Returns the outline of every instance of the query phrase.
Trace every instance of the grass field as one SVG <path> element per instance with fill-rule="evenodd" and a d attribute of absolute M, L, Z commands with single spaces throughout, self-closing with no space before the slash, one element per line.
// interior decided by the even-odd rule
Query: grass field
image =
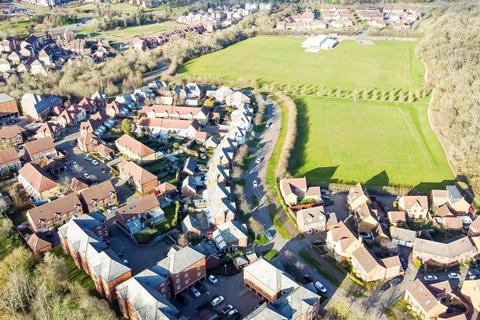
<path fill-rule="evenodd" d="M 362 182 L 372 186 L 396 185 L 415 186 L 420 190 L 426 190 L 453 178 L 441 146 L 428 124 L 426 102 L 406 103 L 393 103 L 373 101 L 360 101 L 354 102 L 350 99 L 329 98 L 313 96 L 307 96 L 296 99 L 298 114 L 298 122 L 297 143 L 290 162 L 290 169 L 298 176 L 306 175 L 311 184 L 335 182 Z"/>
<path fill-rule="evenodd" d="M 309 87 L 351 89 L 372 89 L 387 90 L 393 88 L 414 89 L 423 88 L 424 66 L 414 55 L 415 42 L 387 41 L 376 41 L 374 45 L 359 45 L 354 41 L 343 41 L 333 50 L 316 53 L 307 53 L 300 46 L 304 38 L 300 37 L 289 37 L 257 36 L 211 54 L 202 56 L 187 63 L 180 68 L 180 73 L 199 76 L 208 75 L 217 78 L 255 80 L 261 83 L 270 83 L 287 88 Z"/>
<path fill-rule="evenodd" d="M 138 35 L 147 36 L 156 34 L 181 27 L 181 25 L 174 22 L 167 21 L 169 22 L 156 23 L 139 26 L 129 27 L 121 29 L 112 30 L 101 32 L 95 33 L 93 34 L 95 38 L 101 38 L 112 41 L 126 41 Z M 81 31 L 84 33 L 92 33 L 87 27 Z"/>

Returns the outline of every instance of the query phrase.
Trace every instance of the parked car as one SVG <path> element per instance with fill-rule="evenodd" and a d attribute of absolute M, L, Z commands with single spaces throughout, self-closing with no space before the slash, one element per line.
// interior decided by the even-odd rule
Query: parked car
<path fill-rule="evenodd" d="M 317 281 L 314 284 L 315 288 L 320 292 L 322 293 L 326 293 L 327 291 L 327 289 L 321 282 Z"/>
<path fill-rule="evenodd" d="M 84 178 L 89 179 L 89 174 L 85 172 L 84 175 L 83 173 Z"/>
<path fill-rule="evenodd" d="M 227 316 L 230 318 L 238 314 L 238 310 L 236 309 L 234 309 L 230 311 Z"/>
<path fill-rule="evenodd" d="M 400 284 L 403 280 L 404 279 L 400 276 L 400 277 L 393 278 L 393 279 L 389 281 L 391 282 L 389 282 L 391 286 L 394 286 Z"/>
<path fill-rule="evenodd" d="M 257 187 L 258 185 L 258 181 L 256 178 L 253 182 L 253 187 Z"/>
<path fill-rule="evenodd" d="M 312 277 L 307 274 L 305 274 L 304 277 L 306 281 L 310 283 L 310 282 L 314 282 L 313 281 Z"/>
<path fill-rule="evenodd" d="M 451 272 L 449 273 L 448 274 L 448 278 L 451 279 L 458 279 L 460 278 L 460 274 L 459 274 L 455 272 Z"/>
<path fill-rule="evenodd" d="M 260 164 L 262 160 L 261 156 L 259 159 L 258 157 L 255 161 L 256 164 Z"/>
<path fill-rule="evenodd" d="M 218 296 L 211 301 L 211 305 L 214 307 L 222 303 L 223 303 L 224 299 L 224 297 L 222 296 Z"/>
<path fill-rule="evenodd" d="M 271 122 L 267 122 L 266 126 L 267 128 L 271 127 L 272 123 Z"/>
<path fill-rule="evenodd" d="M 383 284 L 380 289 L 382 290 L 380 291 L 385 291 L 389 289 L 391 287 L 390 282 L 387 282 Z"/>
<path fill-rule="evenodd" d="M 331 195 L 331 191 L 327 189 L 321 189 L 321 195 L 327 196 Z"/>
<path fill-rule="evenodd" d="M 269 230 L 265 232 L 266 237 L 270 240 L 272 240 L 275 234 L 275 231 L 273 230 Z"/>
<path fill-rule="evenodd" d="M 216 284 L 218 281 L 218 280 L 214 275 L 210 275 L 209 274 L 208 279 L 212 284 Z"/>
<path fill-rule="evenodd" d="M 228 304 L 230 305 L 228 305 L 223 308 L 222 308 L 221 312 L 225 315 L 229 313 L 230 311 L 234 309 L 232 305 Z"/>
<path fill-rule="evenodd" d="M 469 276 L 474 276 L 476 277 L 480 275 L 480 270 L 476 269 L 470 269 L 467 274 Z"/>
<path fill-rule="evenodd" d="M 191 293 L 194 297 L 199 298 L 201 295 L 200 291 L 196 288 L 195 287 L 191 287 L 190 290 Z"/>
<path fill-rule="evenodd" d="M 86 157 L 85 155 L 85 160 L 90 161 L 92 161 L 92 158 L 91 157 L 87 155 Z"/>
<path fill-rule="evenodd" d="M 90 162 L 94 165 L 96 166 L 100 163 L 96 160 L 94 159 Z"/>
<path fill-rule="evenodd" d="M 434 275 L 427 275 L 423 277 L 424 281 L 430 282 L 428 281 L 434 281 L 438 280 L 438 277 Z"/>

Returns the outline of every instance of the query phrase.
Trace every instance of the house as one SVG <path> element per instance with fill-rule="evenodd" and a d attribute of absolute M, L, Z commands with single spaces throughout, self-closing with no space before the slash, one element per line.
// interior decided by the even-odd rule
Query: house
<path fill-rule="evenodd" d="M 124 265 L 122 261 L 112 250 L 108 249 L 106 244 L 89 228 L 78 222 L 78 218 L 74 218 L 60 228 L 58 233 L 62 247 L 65 253 L 72 257 L 77 267 L 89 275 L 92 279 L 98 292 L 107 299 L 111 303 L 116 300 L 116 292 L 115 288 L 121 283 L 132 277 L 132 271 L 128 266 Z"/>
<path fill-rule="evenodd" d="M 137 140 L 129 135 L 125 134 L 118 138 L 115 142 L 115 144 L 120 153 L 124 154 L 131 159 L 137 162 L 142 163 L 152 161 L 156 159 L 156 154 L 154 150 L 142 143 Z"/>
<path fill-rule="evenodd" d="M 365 233 L 369 233 L 376 229 L 379 224 L 376 217 L 376 213 L 371 210 L 370 206 L 366 201 L 354 209 L 352 211 L 358 232 Z"/>
<path fill-rule="evenodd" d="M 473 259 L 478 255 L 478 251 L 471 241 L 468 237 L 462 237 L 448 243 L 437 242 L 418 238 L 415 240 L 412 253 L 412 259 L 418 259 L 424 264 L 443 267 L 449 267 Z"/>
<path fill-rule="evenodd" d="M 81 135 L 77 138 L 77 145 L 79 149 L 83 152 L 88 153 L 96 153 L 104 158 L 108 159 L 112 157 L 115 151 L 109 147 L 105 145 L 103 141 L 92 133 L 90 132 L 85 133 L 87 134 Z"/>
<path fill-rule="evenodd" d="M 444 319 L 451 318 L 446 314 L 449 307 L 446 301 L 453 300 L 454 295 L 453 290 L 448 281 L 444 281 L 431 284 L 424 284 L 417 278 L 405 292 L 404 298 L 410 305 L 412 310 L 417 314 L 419 319 Z"/>
<path fill-rule="evenodd" d="M 31 229 L 36 233 L 49 231 L 65 223 L 73 217 L 82 215 L 83 211 L 80 200 L 74 192 L 70 194 L 59 198 L 28 210 L 26 215 Z"/>
<path fill-rule="evenodd" d="M 70 185 L 70 189 L 74 192 L 79 193 L 89 187 L 87 184 L 80 180 L 74 177 L 74 178 L 71 179 Z"/>
<path fill-rule="evenodd" d="M 462 231 L 463 229 L 463 221 L 460 219 L 456 217 L 436 217 L 435 220 L 439 225 L 442 229 L 449 231 Z"/>
<path fill-rule="evenodd" d="M 283 179 L 280 180 L 280 190 L 286 204 L 289 205 L 295 205 L 299 203 L 303 200 L 307 200 L 313 202 L 321 202 L 321 196 L 320 187 L 307 187 L 307 182 L 305 177 L 301 178 Z"/>
<path fill-rule="evenodd" d="M 206 263 L 206 269 L 213 269 L 219 266 L 221 262 L 220 253 L 215 245 L 210 242 L 206 240 L 202 240 L 201 242 L 194 246 L 193 247 L 195 250 L 205 255 Z"/>
<path fill-rule="evenodd" d="M 480 279 L 475 279 L 471 280 L 464 280 L 460 292 L 463 299 L 467 301 L 471 309 L 471 319 L 479 319 L 480 313 Z"/>
<path fill-rule="evenodd" d="M 25 152 L 26 158 L 30 161 L 34 163 L 38 163 L 42 160 L 51 159 L 57 157 L 58 155 L 55 145 L 52 138 L 40 138 L 42 139 L 37 139 L 30 142 L 25 143 Z"/>
<path fill-rule="evenodd" d="M 60 193 L 59 187 L 57 183 L 47 175 L 43 169 L 39 166 L 31 163 L 27 163 L 19 170 L 18 175 L 18 181 L 24 188 L 29 195 L 35 199 L 38 200 L 49 198 L 54 196 Z"/>
<path fill-rule="evenodd" d="M 143 107 L 140 113 L 145 115 L 149 118 L 158 118 L 176 120 L 186 120 L 191 121 L 195 120 L 202 124 L 206 124 L 209 118 L 210 112 L 208 108 L 204 107 L 183 107 L 167 105 L 153 105 Z"/>
<path fill-rule="evenodd" d="M 367 282 L 390 279 L 400 275 L 403 273 L 401 269 L 401 263 L 399 257 L 395 256 L 378 260 L 362 245 L 352 252 L 352 256 L 351 260 L 352 266 L 362 280 Z"/>
<path fill-rule="evenodd" d="M 159 196 L 168 197 L 166 198 L 171 197 L 177 193 L 177 187 L 168 182 L 163 182 L 156 188 L 156 192 L 157 192 Z"/>
<path fill-rule="evenodd" d="M 148 135 L 157 136 L 162 138 L 166 138 L 170 136 L 176 136 L 184 138 L 188 138 L 193 139 L 200 128 L 200 124 L 195 120 L 176 120 L 157 118 L 140 118 L 137 124 L 137 133 L 143 132 Z"/>
<path fill-rule="evenodd" d="M 339 222 L 337 225 L 332 227 L 327 233 L 326 244 L 329 249 L 333 251 L 336 260 L 340 261 L 347 260 L 351 258 L 353 252 L 361 245 L 361 241 L 354 236 L 354 235 L 343 222 Z"/>
<path fill-rule="evenodd" d="M 35 254 L 44 253 L 52 250 L 52 243 L 44 239 L 41 235 L 33 233 L 26 238 L 27 244 L 30 248 Z"/>
<path fill-rule="evenodd" d="M 0 73 L 7 73 L 11 71 L 12 69 L 12 67 L 10 61 L 4 58 L 0 58 Z"/>
<path fill-rule="evenodd" d="M 468 232 L 468 236 L 472 237 L 475 236 L 480 236 L 480 216 L 477 216 L 474 221 L 470 224 Z"/>
<path fill-rule="evenodd" d="M 156 224 L 160 223 L 165 219 L 165 215 L 163 211 L 160 207 L 160 204 L 155 195 L 151 194 L 141 198 L 127 201 L 125 204 L 119 207 L 115 215 L 118 225 L 122 227 L 131 235 L 143 230 L 148 224 Z"/>
<path fill-rule="evenodd" d="M 246 287 L 265 300 L 276 316 L 269 315 L 268 319 L 299 319 L 312 320 L 317 318 L 320 302 L 320 296 L 309 289 L 298 284 L 284 271 L 276 267 L 263 259 L 259 259 L 254 262 L 243 269 L 243 280 Z M 247 319 L 265 319 L 257 316 L 247 316 Z"/>
<path fill-rule="evenodd" d="M 24 139 L 23 134 L 27 131 L 21 127 L 17 125 L 13 125 L 11 126 L 4 126 L 0 128 L 0 144 L 4 147 L 12 146 L 16 146 L 23 143 Z"/>
<path fill-rule="evenodd" d="M 177 319 L 179 312 L 167 299 L 170 294 L 169 282 L 167 278 L 157 273 L 151 269 L 146 269 L 116 287 L 116 291 L 117 299 L 120 311 L 125 319 Z"/>
<path fill-rule="evenodd" d="M 192 286 L 196 283 L 206 278 L 206 264 L 205 255 L 188 246 L 181 248 L 177 246 L 172 246 L 169 250 L 165 258 L 152 267 L 152 270 L 168 279 L 170 284 L 171 296 L 175 296 L 181 292 Z"/>
<path fill-rule="evenodd" d="M 347 196 L 347 205 L 349 210 L 352 211 L 365 204 L 370 205 L 371 203 L 370 199 L 369 198 L 362 187 L 360 183 L 359 183 L 349 189 L 349 192 Z"/>
<path fill-rule="evenodd" d="M 242 225 L 236 221 L 229 221 L 225 223 L 217 226 L 217 229 L 213 232 L 212 237 L 218 249 L 223 252 L 234 251 L 248 247 L 248 232 L 246 226 Z"/>
<path fill-rule="evenodd" d="M 119 105 L 116 101 L 112 101 L 111 103 L 107 103 L 105 109 L 105 114 L 111 118 L 114 118 L 120 115 L 121 111 L 121 109 Z"/>
<path fill-rule="evenodd" d="M 432 190 L 431 195 L 431 200 L 433 208 L 438 208 L 443 205 L 447 204 L 455 214 L 465 214 L 470 213 L 472 209 L 470 203 L 466 201 L 464 197 L 463 197 L 458 189 L 455 185 L 449 185 L 451 186 L 446 186 L 446 190 Z"/>
<path fill-rule="evenodd" d="M 34 94 L 29 93 L 23 95 L 20 101 L 21 106 L 23 115 L 28 116 L 36 120 L 44 120 L 53 108 L 57 106 L 62 106 L 63 102 L 63 98 L 56 96 L 41 96 Z"/>
<path fill-rule="evenodd" d="M 80 123 L 80 134 L 83 135 L 87 133 L 88 132 L 94 133 L 95 135 L 100 136 L 106 131 L 106 127 L 104 125 L 107 121 L 108 119 L 105 114 L 104 114 L 100 112 L 96 112 L 96 113 L 91 115 L 89 119 Z"/>
<path fill-rule="evenodd" d="M 4 93 L 0 93 L 0 122 L 4 122 L 6 120 L 18 117 L 19 115 L 19 110 L 18 101 L 12 97 Z"/>
<path fill-rule="evenodd" d="M 250 104 L 251 102 L 250 98 L 243 93 L 239 91 L 237 91 L 225 97 L 225 105 L 230 106 L 239 109 L 242 105 L 246 104 Z"/>
<path fill-rule="evenodd" d="M 103 182 L 89 187 L 81 192 L 80 197 L 82 203 L 86 212 L 92 212 L 97 211 L 103 208 L 110 207 L 116 205 L 118 201 L 117 196 L 116 190 L 110 179 Z"/>
<path fill-rule="evenodd" d="M 210 225 L 208 221 L 207 215 L 204 213 L 190 213 L 181 221 L 181 227 L 184 234 L 189 238 L 199 238 L 208 235 L 210 230 Z"/>
<path fill-rule="evenodd" d="M 40 60 L 36 59 L 34 61 L 30 63 L 30 72 L 32 75 L 36 75 L 47 76 L 47 70 L 45 66 Z"/>
<path fill-rule="evenodd" d="M 389 221 L 391 225 L 398 227 L 402 227 L 406 225 L 406 215 L 404 211 L 388 211 L 387 213 L 388 221 Z"/>
<path fill-rule="evenodd" d="M 428 198 L 425 196 L 403 196 L 398 199 L 398 209 L 406 212 L 408 218 L 415 219 L 420 219 L 425 220 L 430 219 L 429 209 L 428 204 Z"/>
<path fill-rule="evenodd" d="M 409 248 L 413 247 L 414 243 L 417 238 L 417 233 L 416 231 L 398 227 L 394 226 L 390 226 L 390 233 L 392 240 L 393 243 L 398 245 L 401 246 L 409 247 Z"/>
<path fill-rule="evenodd" d="M 123 160 L 118 166 L 121 179 L 128 181 L 137 191 L 143 194 L 147 194 L 154 191 L 158 183 L 157 177 L 148 171 L 144 169 L 135 163 L 130 161 Z"/>
<path fill-rule="evenodd" d="M 62 133 L 62 131 L 60 127 L 54 123 L 49 121 L 47 121 L 42 124 L 37 130 L 35 136 L 36 139 L 44 139 L 49 138 L 47 139 L 55 140 L 59 139 Z"/>
<path fill-rule="evenodd" d="M 0 174 L 4 174 L 9 172 L 12 171 L 16 171 L 21 168 L 20 156 L 18 154 L 15 148 L 13 147 L 9 147 L 0 151 Z"/>
<path fill-rule="evenodd" d="M 189 176 L 193 176 L 196 172 L 197 168 L 197 159 L 193 157 L 188 157 L 185 161 L 182 172 L 183 173 Z"/>
<path fill-rule="evenodd" d="M 301 232 L 309 234 L 313 232 L 321 232 L 326 230 L 326 222 L 327 218 L 323 206 L 316 206 L 316 207 L 298 210 L 296 214 L 296 219 L 297 225 Z"/>
<path fill-rule="evenodd" d="M 181 192 L 182 197 L 187 198 L 191 198 L 191 199 L 195 198 L 197 194 L 196 189 L 196 185 L 195 180 L 192 176 L 188 176 L 182 181 Z"/>

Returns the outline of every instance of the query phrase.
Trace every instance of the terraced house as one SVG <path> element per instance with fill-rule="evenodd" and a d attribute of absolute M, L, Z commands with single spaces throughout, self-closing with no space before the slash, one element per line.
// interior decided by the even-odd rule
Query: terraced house
<path fill-rule="evenodd" d="M 74 193 L 68 195 L 46 203 L 40 206 L 31 209 L 27 211 L 27 218 L 31 228 L 35 232 L 43 232 L 51 230 L 67 222 L 71 218 L 75 216 L 79 216 L 83 214 L 83 211 L 81 203 L 78 196 Z"/>
<path fill-rule="evenodd" d="M 166 105 L 154 105 L 150 106 L 146 106 L 142 108 L 141 113 L 146 115 L 149 118 L 159 118 L 177 120 L 195 120 L 202 124 L 206 124 L 209 118 L 209 109 L 204 107 L 185 107 Z"/>
<path fill-rule="evenodd" d="M 245 319 L 281 319 L 304 320 L 314 320 L 318 314 L 320 302 L 320 298 L 317 294 L 313 292 L 313 288 L 309 289 L 298 284 L 286 273 L 263 259 L 259 259 L 243 269 L 243 273 L 244 285 L 265 300 L 266 304 L 251 313 Z"/>
<path fill-rule="evenodd" d="M 206 264 L 205 255 L 188 246 L 183 248 L 172 246 L 167 254 L 167 257 L 157 263 L 153 268 L 151 269 L 169 280 L 171 295 L 174 296 L 190 287 L 206 277 Z"/>
<path fill-rule="evenodd" d="M 108 180 L 101 183 L 91 186 L 80 193 L 80 197 L 82 204 L 83 202 L 84 207 L 87 212 L 93 212 L 107 207 L 114 206 L 117 202 L 117 195 L 116 190 L 111 181 Z"/>
<path fill-rule="evenodd" d="M 14 147 L 11 147 L 0 151 L 0 174 L 3 174 L 11 171 L 15 171 L 21 168 L 21 166 L 20 157 Z"/>
<path fill-rule="evenodd" d="M 107 248 L 106 244 L 88 227 L 79 222 L 75 218 L 59 228 L 59 235 L 64 252 L 71 256 L 78 268 L 90 275 L 95 285 L 98 292 L 110 302 L 115 301 L 117 297 L 115 288 L 116 286 L 132 277 L 131 269 L 123 264 L 122 260 L 111 250 Z"/>
<path fill-rule="evenodd" d="M 59 187 L 57 183 L 49 177 L 45 171 L 39 166 L 31 163 L 26 163 L 19 171 L 18 180 L 19 182 L 30 196 L 37 200 L 49 198 L 59 194 Z"/>
<path fill-rule="evenodd" d="M 51 159 L 57 157 L 58 155 L 54 142 L 52 138 L 44 138 L 40 139 L 37 139 L 31 142 L 25 143 L 25 152 L 26 158 L 32 162 L 37 163 L 43 160 Z"/>
<path fill-rule="evenodd" d="M 17 125 L 13 125 L 11 126 L 5 126 L 1 128 L 0 129 L 0 145 L 4 146 L 5 147 L 12 146 L 16 146 L 23 143 L 24 141 L 23 134 L 27 131 L 21 127 Z"/>
<path fill-rule="evenodd" d="M 125 155 L 129 158 L 139 163 L 143 163 L 155 160 L 156 158 L 156 154 L 154 150 L 129 135 L 125 134 L 118 138 L 115 142 L 116 147 L 121 154 Z"/>

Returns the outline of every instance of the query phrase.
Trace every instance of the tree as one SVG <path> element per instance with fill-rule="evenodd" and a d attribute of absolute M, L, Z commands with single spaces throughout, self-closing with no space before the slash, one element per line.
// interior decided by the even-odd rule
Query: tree
<path fill-rule="evenodd" d="M 130 122 L 128 119 L 123 119 L 121 123 L 121 129 L 124 134 L 131 135 L 132 130 Z"/>
<path fill-rule="evenodd" d="M 180 247 L 184 247 L 188 246 L 189 242 L 186 236 L 184 235 L 186 234 L 180 234 L 178 238 L 178 244 Z"/>
<path fill-rule="evenodd" d="M 264 234 L 265 232 L 264 226 L 257 220 L 252 217 L 250 217 L 248 222 L 250 230 L 254 233 L 256 239 L 259 236 Z"/>

